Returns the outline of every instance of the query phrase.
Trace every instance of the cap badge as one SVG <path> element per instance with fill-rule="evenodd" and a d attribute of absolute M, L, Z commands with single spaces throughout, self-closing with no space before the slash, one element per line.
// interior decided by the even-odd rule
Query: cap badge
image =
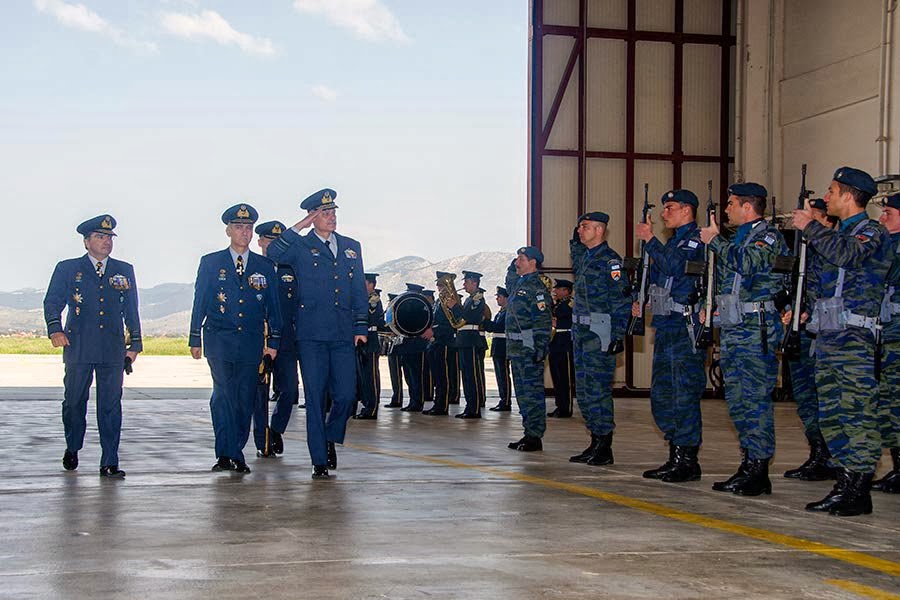
<path fill-rule="evenodd" d="M 275 234 L 279 234 L 283 233 L 282 227 L 278 224 L 275 224 L 272 228 L 272 233 Z"/>
<path fill-rule="evenodd" d="M 249 218 L 250 215 L 248 210 L 246 206 L 242 204 L 236 214 L 237 218 Z"/>
<path fill-rule="evenodd" d="M 329 192 L 325 191 L 323 195 L 321 200 L 322 204 L 326 204 L 334 202 Z"/>
<path fill-rule="evenodd" d="M 107 216 L 105 217 L 104 217 L 100 224 L 103 229 L 111 229 L 112 225 L 109 217 Z"/>

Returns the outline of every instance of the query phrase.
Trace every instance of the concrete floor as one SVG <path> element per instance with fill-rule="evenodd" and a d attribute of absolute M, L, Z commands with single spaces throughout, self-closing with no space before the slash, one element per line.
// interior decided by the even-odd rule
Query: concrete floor
<path fill-rule="evenodd" d="M 722 401 L 704 401 L 703 480 L 672 485 L 641 479 L 640 472 L 663 461 L 666 450 L 652 423 L 646 399 L 618 399 L 614 467 L 597 468 L 567 463 L 567 457 L 587 444 L 581 418 L 550 421 L 543 454 L 508 451 L 505 444 L 521 435 L 519 415 L 489 413 L 481 422 L 415 415 L 382 408 L 378 421 L 352 421 L 333 481 L 312 482 L 301 410 L 290 426 L 282 459 L 249 459 L 252 475 L 210 474 L 215 457 L 205 388 L 127 388 L 120 465 L 129 472 L 126 481 L 99 480 L 96 470 L 99 452 L 95 427 L 90 428 L 77 473 L 64 472 L 59 461 L 64 449 L 57 387 L 0 387 L 0 438 L 7 466 L 0 487 L 0 583 L 2 598 L 498 598 L 880 598 L 900 594 L 900 496 L 876 494 L 874 515 L 849 520 L 804 512 L 803 503 L 824 496 L 831 484 L 787 481 L 779 474 L 806 458 L 799 422 L 789 405 L 777 406 L 778 440 L 773 495 L 749 499 L 710 491 L 711 481 L 730 474 L 738 461 L 735 437 Z"/>

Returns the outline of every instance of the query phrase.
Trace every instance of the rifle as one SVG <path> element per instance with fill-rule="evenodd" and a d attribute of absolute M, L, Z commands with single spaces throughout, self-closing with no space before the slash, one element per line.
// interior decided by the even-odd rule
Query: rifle
<path fill-rule="evenodd" d="M 627 327 L 626 334 L 630 336 L 644 336 L 644 312 L 647 301 L 647 291 L 649 271 L 649 254 L 646 248 L 646 242 L 640 241 L 640 261 L 638 275 L 636 279 L 640 281 L 638 296 L 637 300 L 639 312 L 637 317 L 631 315 Z M 649 202 L 648 198 L 649 184 L 644 183 L 644 201 L 642 211 L 642 223 L 647 223 L 650 210 L 653 206 Z"/>
<path fill-rule="evenodd" d="M 705 350 L 713 345 L 712 325 L 715 306 L 716 273 L 715 254 L 707 244 L 705 251 L 706 255 L 706 272 L 705 276 L 706 308 L 705 318 L 695 341 L 695 348 L 699 350 Z M 712 180 L 708 180 L 707 226 L 712 224 L 713 217 L 717 212 L 712 195 Z"/>
<path fill-rule="evenodd" d="M 782 357 L 795 358 L 800 354 L 800 318 L 805 290 L 807 255 L 807 244 L 802 238 L 802 232 L 795 230 L 794 247 L 794 256 L 796 256 L 796 275 L 793 279 L 792 296 L 793 297 L 791 326 L 784 336 L 781 348 Z M 798 209 L 803 209 L 809 198 L 814 192 L 807 189 L 806 184 L 807 165 L 803 163 L 801 169 L 801 188 L 798 197 Z"/>

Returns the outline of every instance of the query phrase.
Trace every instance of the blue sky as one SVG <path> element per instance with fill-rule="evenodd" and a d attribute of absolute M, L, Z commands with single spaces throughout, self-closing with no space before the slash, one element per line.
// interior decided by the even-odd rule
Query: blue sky
<path fill-rule="evenodd" d="M 0 40 L 0 165 L 0 195 L 15 224 L 12 228 L 12 278 L 0 283 L 0 290 L 45 286 L 56 261 L 84 251 L 74 226 L 84 219 L 107 211 L 120 221 L 114 255 L 135 264 L 141 287 L 169 281 L 192 281 L 200 255 L 227 245 L 220 213 L 233 203 L 251 202 L 265 220 L 299 221 L 299 200 L 325 186 L 338 190 L 339 231 L 360 239 L 368 266 L 413 253 L 433 260 L 484 250 L 513 250 L 525 241 L 527 62 L 527 1 L 518 0 L 142 0 L 16 0 L 0 4 L 4 33 Z"/>

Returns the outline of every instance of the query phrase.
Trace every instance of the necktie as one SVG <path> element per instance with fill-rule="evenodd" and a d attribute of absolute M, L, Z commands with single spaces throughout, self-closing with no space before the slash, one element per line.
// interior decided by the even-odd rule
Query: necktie
<path fill-rule="evenodd" d="M 236 267 L 237 276 L 242 277 L 244 273 L 244 263 L 243 258 L 240 254 L 237 258 Z"/>
<path fill-rule="evenodd" d="M 104 264 L 100 261 L 96 262 L 96 266 L 95 270 L 98 277 L 102 277 L 103 265 Z"/>
<path fill-rule="evenodd" d="M 336 257 L 336 248 L 334 244 L 331 239 L 325 241 L 327 247 L 334 257 Z"/>

